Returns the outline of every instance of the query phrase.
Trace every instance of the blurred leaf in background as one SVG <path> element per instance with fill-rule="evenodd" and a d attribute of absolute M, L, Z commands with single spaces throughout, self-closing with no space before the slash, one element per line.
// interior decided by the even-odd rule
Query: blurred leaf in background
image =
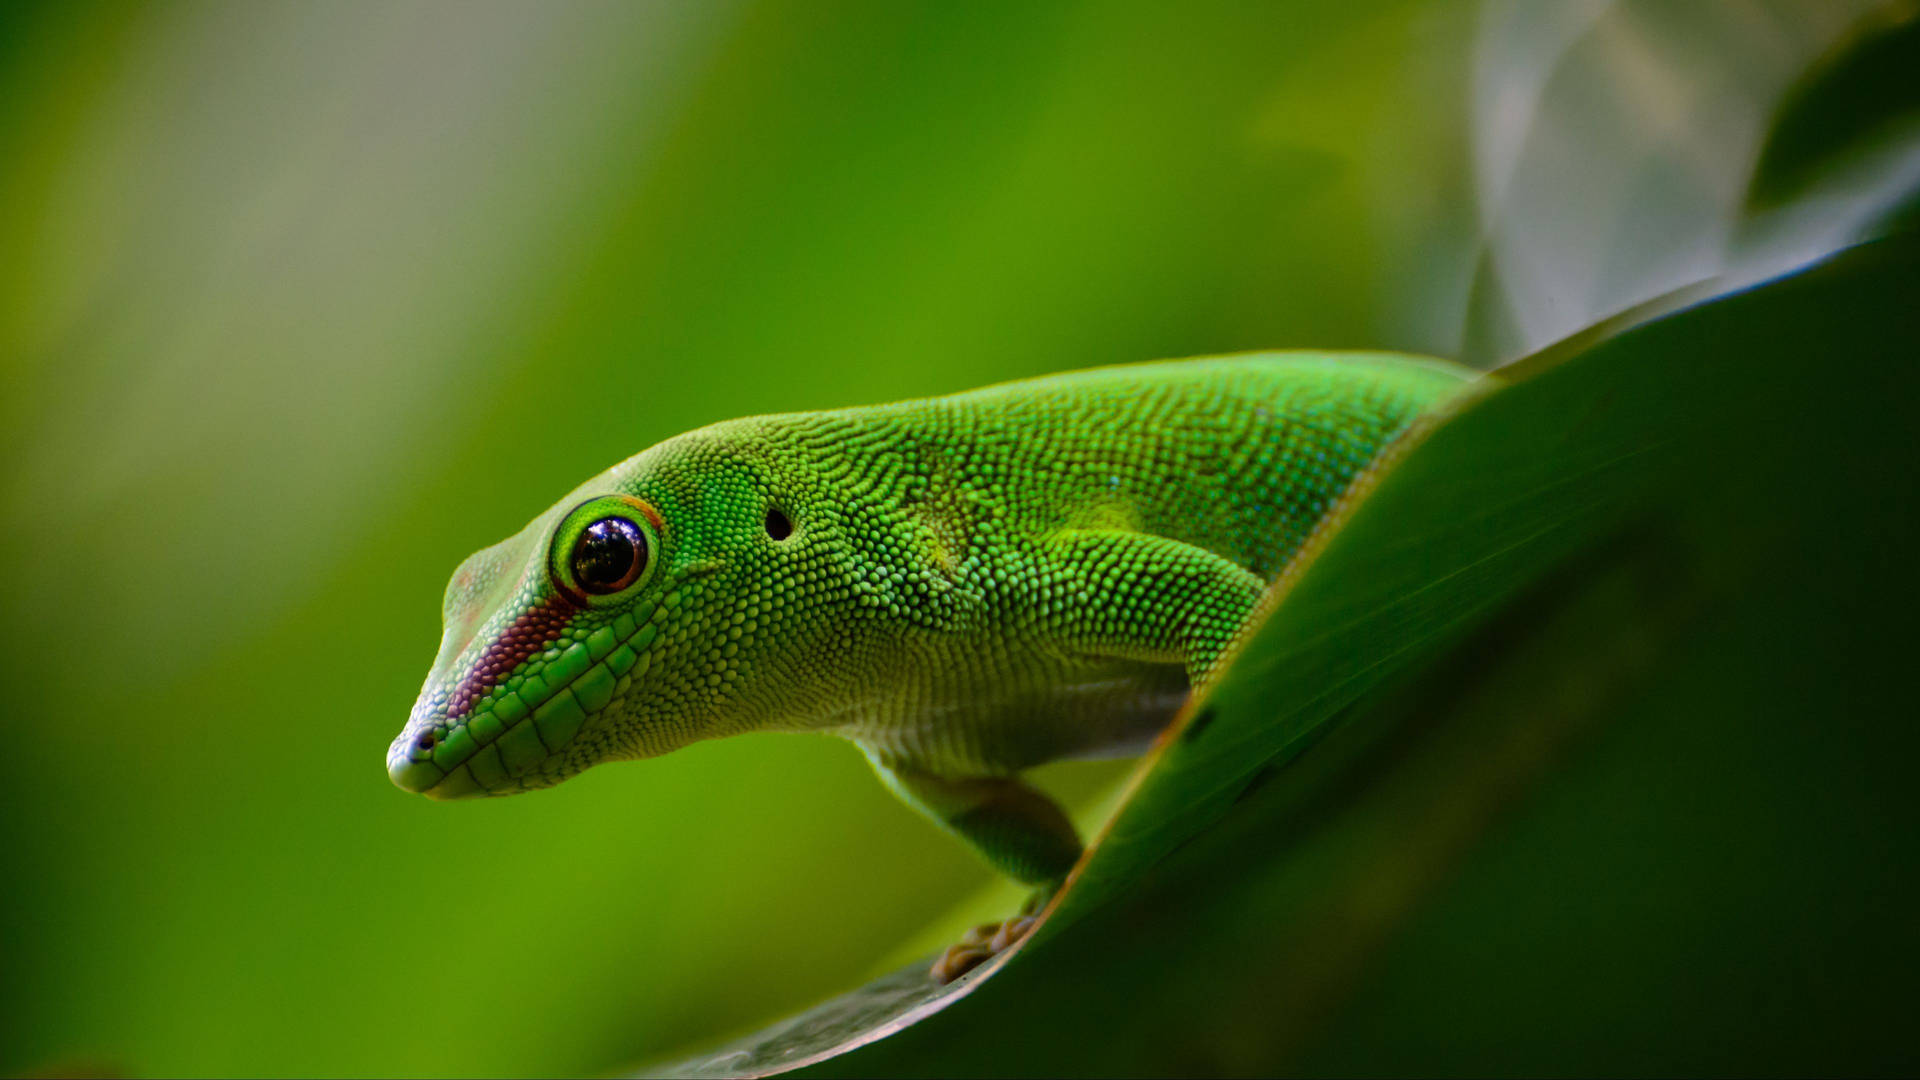
<path fill-rule="evenodd" d="M 989 875 L 886 796 L 848 747 L 798 736 L 731 740 L 589 775 L 539 796 L 442 807 L 391 789 L 380 762 L 435 648 L 440 589 L 461 557 L 510 533 L 583 477 L 667 435 L 727 416 L 895 399 L 1090 364 L 1279 346 L 1396 348 L 1499 362 L 1700 275 L 1807 258 L 1897 207 L 1904 146 L 1847 159 L 1862 178 L 1842 200 L 1790 199 L 1784 219 L 1752 177 L 1766 137 L 1782 99 L 1818 101 L 1862 25 L 1900 26 L 1905 8 L 1848 3 L 1287 5 L 768 3 L 88 3 L 0 7 L 0 667 L 6 904 L 0 930 L 0 1071 L 95 1061 L 132 1074 L 603 1072 L 744 1028 L 848 987 Z M 1090 808 L 1116 766 L 1075 765 L 1052 776 Z M 1818 166 L 1786 186 L 1819 193 Z"/>

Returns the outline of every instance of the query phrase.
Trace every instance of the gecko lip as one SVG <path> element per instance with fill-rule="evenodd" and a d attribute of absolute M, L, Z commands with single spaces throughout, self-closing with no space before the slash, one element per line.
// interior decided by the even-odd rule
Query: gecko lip
<path fill-rule="evenodd" d="M 389 757 L 388 770 L 390 780 L 403 790 L 439 801 L 479 797 L 498 793 L 503 788 L 498 784 L 483 786 L 471 765 L 471 756 L 455 763 L 414 758 L 407 749 L 414 744 L 412 738 L 403 737 L 397 741 Z"/>
<path fill-rule="evenodd" d="M 432 752 L 443 740 L 433 727 L 411 723 L 391 744 L 388 754 L 388 772 L 390 780 L 404 791 L 442 800 L 490 794 L 479 782 L 469 764 L 473 755 L 470 751 L 456 759 Z"/>
<path fill-rule="evenodd" d="M 472 734 L 462 722 L 442 727 L 411 724 L 391 745 L 388 754 L 389 779 L 402 790 L 439 801 L 483 796 L 515 788 L 514 780 L 498 775 L 499 765 L 495 765 L 494 774 L 484 773 L 475 768 L 476 751 Z M 494 782 L 483 784 L 483 777 Z"/>
<path fill-rule="evenodd" d="M 462 686 L 472 677 L 470 665 L 456 682 L 437 681 L 424 692 L 407 724 L 388 750 L 389 777 L 396 786 L 440 801 L 528 790 L 557 783 L 567 754 L 578 733 L 648 670 L 647 649 L 658 634 L 651 604 L 622 614 L 590 633 L 560 638 L 526 659 L 508 678 L 494 682 L 462 705 L 460 716 L 448 718 L 449 686 Z"/>
<path fill-rule="evenodd" d="M 445 777 L 446 773 L 430 761 L 412 761 L 402 756 L 389 762 L 389 777 L 395 785 L 409 792 L 419 794 L 427 793 Z"/>

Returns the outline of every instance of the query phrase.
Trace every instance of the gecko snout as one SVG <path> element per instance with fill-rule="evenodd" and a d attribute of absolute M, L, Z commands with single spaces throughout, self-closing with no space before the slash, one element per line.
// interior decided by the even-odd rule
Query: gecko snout
<path fill-rule="evenodd" d="M 438 727 L 417 727 L 411 726 L 392 742 L 388 755 L 389 779 L 402 790 L 440 800 L 486 794 L 470 778 L 470 773 L 464 762 L 451 760 L 446 752 L 435 753 L 449 738 L 450 732 Z"/>
<path fill-rule="evenodd" d="M 446 777 L 447 773 L 426 756 L 431 753 L 437 741 L 430 730 L 416 733 L 406 733 L 394 741 L 388 755 L 389 777 L 395 785 L 410 793 L 427 794 Z"/>
<path fill-rule="evenodd" d="M 471 778 L 467 766 L 463 764 L 448 772 L 430 760 L 412 760 L 403 752 L 390 756 L 389 777 L 395 785 L 406 791 L 440 801 L 488 795 L 488 791 L 478 786 Z"/>

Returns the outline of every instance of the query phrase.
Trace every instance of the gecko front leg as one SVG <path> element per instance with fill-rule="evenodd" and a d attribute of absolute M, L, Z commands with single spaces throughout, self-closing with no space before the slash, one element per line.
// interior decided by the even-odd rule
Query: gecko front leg
<path fill-rule="evenodd" d="M 1127 530 L 1073 530 L 1056 533 L 1042 549 L 1043 577 L 1080 601 L 1063 606 L 1066 618 L 1042 630 L 1053 645 L 1087 656 L 1183 664 L 1193 685 L 1210 677 L 1256 605 L 1266 584 L 1253 573 L 1208 550 L 1162 537 Z M 1005 922 L 977 927 L 936 961 L 932 974 L 942 982 L 951 980 L 1020 939 L 1077 862 L 1083 848 L 1067 815 L 1050 798 L 1009 776 L 951 778 L 868 752 L 882 780 L 903 800 L 967 843 L 1000 871 L 1036 889 L 1019 913 Z"/>
<path fill-rule="evenodd" d="M 1012 777 L 947 778 L 889 765 L 870 750 L 868 757 L 884 784 L 905 802 L 968 845 L 994 868 L 1034 889 L 1018 914 L 1002 922 L 978 925 L 940 957 L 932 967 L 933 977 L 944 984 L 1016 942 L 1032 926 L 1035 916 L 1058 889 L 1082 852 L 1082 844 L 1068 816 L 1047 796 Z"/>
<path fill-rule="evenodd" d="M 1056 577 L 1086 600 L 1069 606 L 1065 618 L 1050 630 L 1056 640 L 1089 655 L 1184 664 L 1192 687 L 1206 682 L 1242 631 L 1266 588 L 1266 582 L 1247 569 L 1207 549 L 1157 535 L 1124 530 L 1067 529 L 1054 535 L 1045 547 L 1045 561 Z"/>

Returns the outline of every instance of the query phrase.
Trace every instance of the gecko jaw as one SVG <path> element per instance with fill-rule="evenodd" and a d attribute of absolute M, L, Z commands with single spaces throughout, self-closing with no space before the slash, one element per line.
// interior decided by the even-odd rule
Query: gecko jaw
<path fill-rule="evenodd" d="M 423 693 L 412 718 L 387 754 L 390 780 L 403 790 L 441 800 L 514 793 L 553 784 L 585 765 L 562 766 L 581 728 L 615 703 L 649 668 L 650 646 L 659 632 L 652 603 L 634 608 L 591 632 L 576 632 L 523 659 L 513 673 L 475 693 L 462 694 L 459 689 L 472 685 L 472 663 L 459 680 L 444 682 Z M 461 706 L 460 715 L 449 718 L 450 701 Z"/>

